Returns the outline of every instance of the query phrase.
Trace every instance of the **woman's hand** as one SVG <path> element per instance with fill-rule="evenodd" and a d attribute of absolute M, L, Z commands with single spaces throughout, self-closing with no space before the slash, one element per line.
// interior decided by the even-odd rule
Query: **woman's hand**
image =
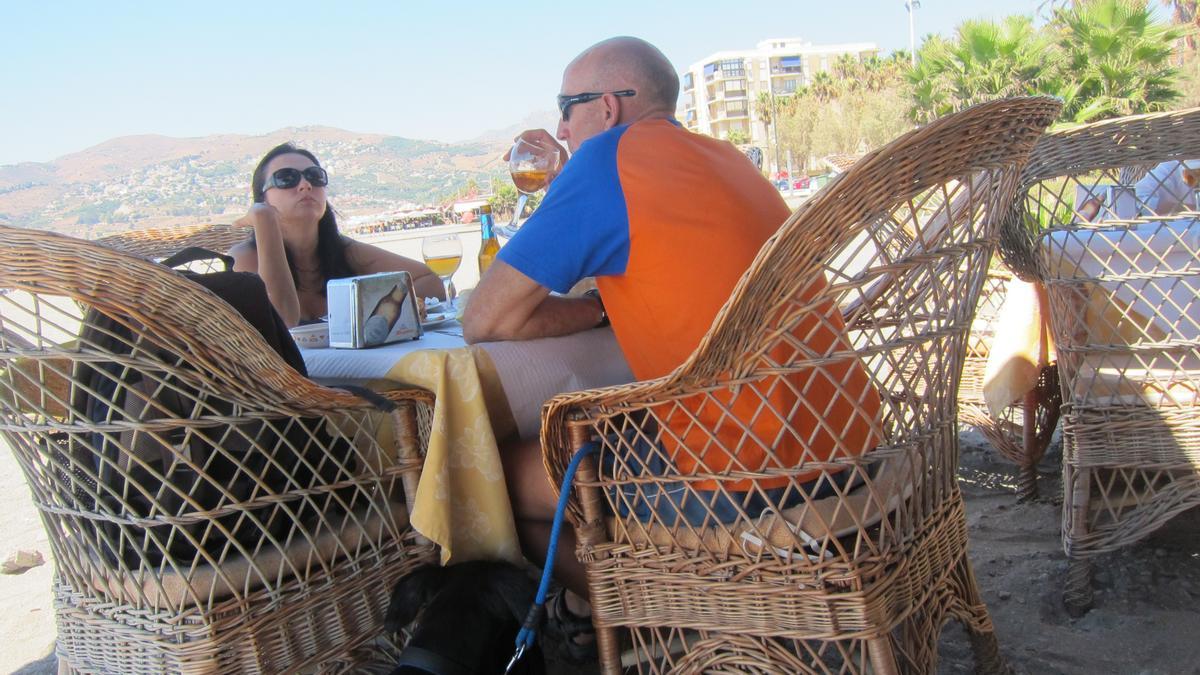
<path fill-rule="evenodd" d="M 259 227 L 273 227 L 278 228 L 280 214 L 276 208 L 266 203 L 254 203 L 246 214 L 234 221 L 234 225 L 255 229 L 257 231 Z"/>

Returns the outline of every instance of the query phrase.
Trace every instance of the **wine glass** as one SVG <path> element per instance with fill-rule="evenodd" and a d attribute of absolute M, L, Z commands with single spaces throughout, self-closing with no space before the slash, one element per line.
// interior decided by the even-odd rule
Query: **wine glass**
<path fill-rule="evenodd" d="M 457 234 L 444 234 L 426 237 L 422 241 L 422 253 L 424 261 L 437 276 L 442 280 L 446 293 L 446 300 L 448 308 L 453 311 L 454 306 L 452 277 L 460 266 L 462 258 L 462 245 Z"/>
<path fill-rule="evenodd" d="M 530 195 L 546 187 L 549 183 L 559 165 L 559 151 L 555 148 L 546 148 L 535 145 L 520 137 L 512 147 L 509 154 L 509 167 L 512 180 L 520 193 L 512 221 L 508 227 L 509 234 L 516 230 L 518 222 Z"/>

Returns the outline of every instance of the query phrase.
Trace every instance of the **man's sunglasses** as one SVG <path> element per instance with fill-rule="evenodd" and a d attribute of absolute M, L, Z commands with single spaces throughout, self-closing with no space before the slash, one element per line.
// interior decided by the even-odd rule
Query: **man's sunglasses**
<path fill-rule="evenodd" d="M 328 174 L 324 169 L 318 166 L 311 166 L 301 170 L 294 168 L 280 168 L 268 176 L 263 187 L 264 192 L 270 188 L 291 189 L 298 185 L 302 177 L 314 187 L 325 187 L 328 183 Z"/>
<path fill-rule="evenodd" d="M 636 91 L 632 89 L 625 89 L 616 91 L 604 92 L 588 92 L 572 95 L 557 95 L 557 104 L 564 122 L 569 120 L 569 111 L 572 106 L 576 104 L 589 102 L 600 98 L 607 93 L 617 97 L 631 97 L 635 95 Z"/>

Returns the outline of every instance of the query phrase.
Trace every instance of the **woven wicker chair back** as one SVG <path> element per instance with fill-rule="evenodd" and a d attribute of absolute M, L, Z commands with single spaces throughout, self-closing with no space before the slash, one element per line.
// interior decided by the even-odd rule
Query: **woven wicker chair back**
<path fill-rule="evenodd" d="M 291 369 L 233 309 L 200 286 L 158 265 L 88 242 L 37 231 L 0 227 L 0 430 L 18 459 L 48 532 L 55 561 L 61 654 L 78 669 L 112 672 L 155 672 L 183 670 L 190 659 L 211 657 L 216 670 L 245 667 L 285 671 L 341 652 L 371 637 L 379 629 L 390 588 L 400 575 L 435 556 L 408 526 L 408 501 L 420 472 L 419 437 L 428 424 L 430 395 L 415 391 L 389 393 L 398 409 L 386 413 L 350 394 L 317 386 Z M 119 636 L 130 644 L 128 652 L 110 645 Z M 312 636 L 298 642 L 286 637 L 297 631 Z"/>
<path fill-rule="evenodd" d="M 600 624 L 648 627 L 634 632 L 637 648 L 654 668 L 689 668 L 730 647 L 729 635 L 789 638 L 784 646 L 759 643 L 775 669 L 805 670 L 814 659 L 855 671 L 857 640 L 885 636 L 903 620 L 896 607 L 913 607 L 936 583 L 929 570 L 956 570 L 965 547 L 965 530 L 955 472 L 958 461 L 955 397 L 971 323 L 995 242 L 998 216 L 1010 206 L 1022 163 L 1060 107 L 1054 99 L 1030 98 L 992 102 L 939 120 L 871 153 L 797 209 L 762 249 L 691 358 L 664 379 L 555 398 L 544 413 L 543 440 L 551 472 L 560 475 L 570 448 L 589 438 L 601 446 L 597 477 L 584 480 L 601 497 L 605 512 L 622 515 L 607 525 L 605 543 L 586 542 L 593 605 Z M 915 611 L 931 621 L 915 631 L 902 659 L 918 670 L 929 667 L 936 653 L 936 626 L 948 603 Z M 720 637 L 709 651 L 677 661 L 669 654 L 681 627 Z M 807 638 L 850 641 L 820 648 L 802 643 Z M 574 515 L 588 522 L 586 495 Z"/>
<path fill-rule="evenodd" d="M 132 255 L 148 259 L 162 259 L 184 248 L 193 247 L 206 248 L 224 254 L 234 245 L 248 238 L 250 229 L 222 223 L 157 228 L 148 228 L 126 232 L 97 239 L 96 243 Z"/>

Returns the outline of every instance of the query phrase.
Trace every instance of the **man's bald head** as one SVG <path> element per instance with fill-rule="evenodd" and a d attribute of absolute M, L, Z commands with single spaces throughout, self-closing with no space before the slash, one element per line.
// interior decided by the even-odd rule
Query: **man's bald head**
<path fill-rule="evenodd" d="M 573 60 L 567 68 L 576 83 L 582 83 L 585 91 L 611 91 L 625 89 L 636 89 L 637 95 L 621 102 L 627 106 L 632 120 L 652 114 L 674 115 L 679 93 L 679 78 L 670 62 L 661 51 L 649 43 L 638 38 L 622 36 L 605 40 L 590 47 Z"/>

